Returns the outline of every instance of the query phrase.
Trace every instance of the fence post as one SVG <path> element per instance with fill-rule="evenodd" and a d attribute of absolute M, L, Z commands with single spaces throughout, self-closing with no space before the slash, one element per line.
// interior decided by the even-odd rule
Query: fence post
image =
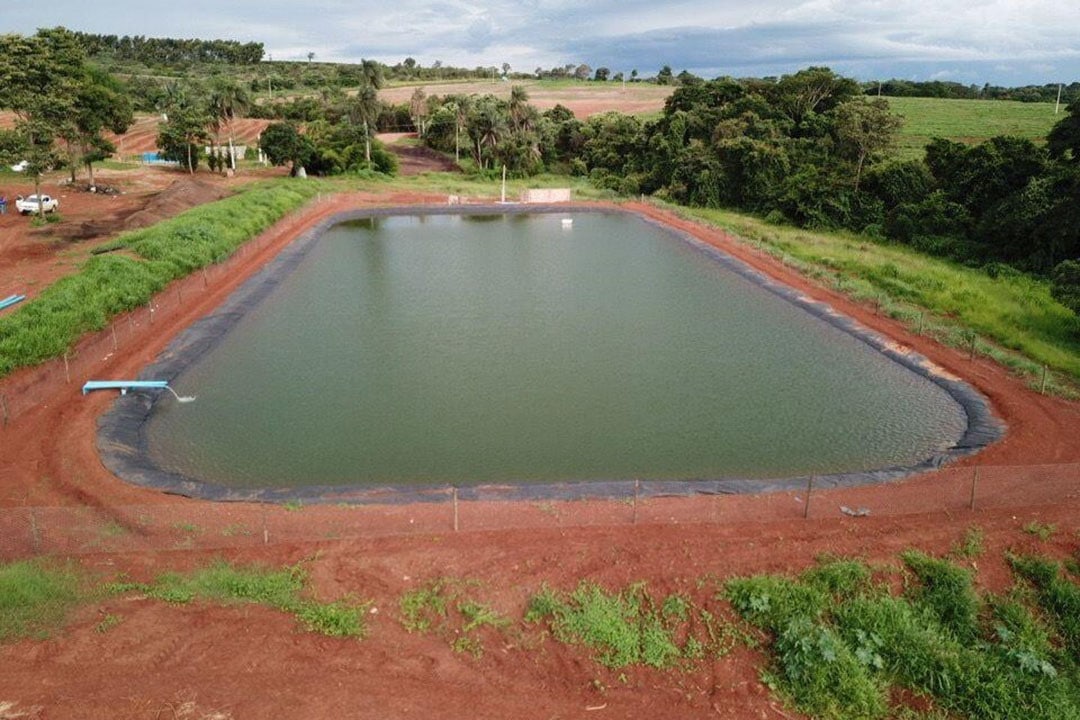
<path fill-rule="evenodd" d="M 32 547 L 35 554 L 40 554 L 41 550 L 41 541 L 39 529 L 37 525 L 37 521 L 35 509 L 31 507 L 29 511 L 31 538 Z"/>
<path fill-rule="evenodd" d="M 149 323 L 153 325 L 154 313 L 153 303 L 151 299 L 148 304 Z"/>
<path fill-rule="evenodd" d="M 267 516 L 268 512 L 266 507 L 264 507 L 262 515 L 263 527 L 263 531 L 264 545 L 269 545 L 269 536 L 267 524 Z"/>
<path fill-rule="evenodd" d="M 453 517 L 453 528 L 454 532 L 459 532 L 459 516 L 458 493 L 457 487 L 452 487 Z"/>
<path fill-rule="evenodd" d="M 969 508 L 971 511 L 975 511 L 976 494 L 976 490 L 979 477 L 979 468 L 975 467 L 973 472 L 971 488 Z"/>
<path fill-rule="evenodd" d="M 116 330 L 115 323 L 111 323 L 110 326 L 112 338 L 113 346 L 113 350 L 116 351 L 118 347 L 117 335 Z"/>
<path fill-rule="evenodd" d="M 920 311 L 917 332 L 917 334 L 922 335 L 924 327 L 924 317 L 925 313 Z"/>
<path fill-rule="evenodd" d="M 204 265 L 203 269 L 204 287 L 208 287 L 209 282 L 208 275 L 208 269 Z"/>
<path fill-rule="evenodd" d="M 8 425 L 10 418 L 5 395 L 0 394 L 0 412 L 2 412 L 2 421 L 4 428 Z"/>
<path fill-rule="evenodd" d="M 1042 367 L 1042 376 L 1040 386 L 1040 394 L 1046 395 L 1045 394 L 1048 376 L 1048 369 L 1045 363 Z"/>
<path fill-rule="evenodd" d="M 69 384 L 71 383 L 70 369 L 69 362 L 69 357 L 66 351 L 63 357 L 65 370 L 66 383 Z"/>
<path fill-rule="evenodd" d="M 973 361 L 975 357 L 976 351 L 976 347 L 977 337 L 976 333 L 972 332 L 971 336 L 970 347 L 969 360 Z"/>
<path fill-rule="evenodd" d="M 809 511 L 811 499 L 811 492 L 812 494 L 814 476 L 812 475 L 808 477 L 806 499 L 804 506 L 804 512 L 803 517 L 807 520 Z"/>
<path fill-rule="evenodd" d="M 640 485 L 640 479 L 635 479 L 633 502 L 633 511 L 632 524 L 637 524 L 638 518 L 638 505 Z"/>

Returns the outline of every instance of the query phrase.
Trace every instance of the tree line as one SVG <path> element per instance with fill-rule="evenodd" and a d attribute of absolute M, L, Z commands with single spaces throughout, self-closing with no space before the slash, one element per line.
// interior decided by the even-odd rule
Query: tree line
<path fill-rule="evenodd" d="M 243 43 L 231 40 L 212 40 L 147 37 L 142 35 L 130 36 L 106 35 L 74 32 L 73 36 L 86 55 L 98 59 L 112 59 L 149 65 L 170 65 L 194 63 L 222 63 L 236 65 L 248 65 L 260 62 L 266 53 L 262 43 L 254 42 Z"/>
<path fill-rule="evenodd" d="M 525 88 L 513 85 L 509 97 L 452 95 L 428 96 L 418 87 L 408 104 L 390 105 L 378 101 L 385 65 L 366 60 L 351 69 L 352 91 L 324 86 L 317 95 L 292 99 L 278 106 L 283 120 L 268 127 L 259 144 L 272 162 L 313 173 L 394 172 L 395 160 L 372 136 L 379 130 L 416 129 L 427 146 L 455 156 L 467 171 L 494 176 L 503 169 L 520 177 L 547 171 L 588 177 L 596 185 L 626 195 L 649 194 L 689 206 L 722 207 L 757 214 L 769 221 L 806 227 L 845 229 L 968 264 L 1027 271 L 1068 279 L 1077 275 L 1080 252 L 1080 100 L 1074 100 L 1042 145 L 1003 135 L 975 147 L 935 138 L 921 160 L 897 161 L 890 152 L 900 124 L 884 98 L 867 97 L 863 85 L 818 66 L 776 79 L 702 79 L 661 68 L 677 85 L 658 118 L 647 120 L 612 112 L 580 120 L 561 105 L 542 113 L 529 103 Z M 0 107 L 16 111 L 15 128 L 0 132 L 0 156 L 28 160 L 34 177 L 53 167 L 91 165 L 112 151 L 102 132 L 122 132 L 131 122 L 131 106 L 124 86 L 86 61 L 85 49 L 73 33 L 55 28 L 30 37 L 11 35 L 0 37 Z M 229 147 L 231 120 L 256 108 L 245 85 L 225 73 L 208 81 L 166 82 L 153 108 L 165 116 L 157 142 L 167 156 L 194 172 L 206 146 Z M 214 152 L 207 158 L 213 170 L 234 162 L 234 154 Z"/>

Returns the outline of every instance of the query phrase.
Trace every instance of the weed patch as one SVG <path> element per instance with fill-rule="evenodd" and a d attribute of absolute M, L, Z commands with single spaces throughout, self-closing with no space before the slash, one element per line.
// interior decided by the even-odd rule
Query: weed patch
<path fill-rule="evenodd" d="M 61 625 L 72 608 L 86 598 L 82 590 L 83 581 L 79 574 L 71 565 L 53 565 L 40 561 L 21 561 L 0 566 L 0 642 L 31 636 L 45 637 Z"/>
<path fill-rule="evenodd" d="M 422 587 L 404 594 L 399 601 L 400 620 L 404 628 L 410 632 L 421 633 L 432 632 L 445 639 L 455 652 L 467 653 L 479 658 L 483 653 L 483 642 L 482 631 L 486 628 L 501 630 L 509 626 L 510 621 L 474 596 L 478 589 L 478 583 L 450 578 L 439 578 L 428 583 Z"/>
<path fill-rule="evenodd" d="M 278 570 L 272 570 L 256 566 L 238 567 L 222 561 L 217 561 L 210 566 L 189 574 L 165 573 L 149 584 L 131 583 L 115 583 L 107 587 L 114 593 L 141 592 L 149 597 L 171 603 L 182 604 L 198 600 L 227 604 L 236 603 L 255 603 L 293 614 L 307 630 L 330 636 L 349 637 L 363 637 L 367 631 L 364 616 L 367 603 L 344 600 L 327 603 L 320 603 L 303 597 L 307 576 L 301 564 Z"/>
<path fill-rule="evenodd" d="M 1057 650 L 1056 632 L 1068 643 L 1070 623 L 1061 618 L 1080 618 L 1080 596 L 1077 586 L 1064 579 L 1055 563 L 1030 559 L 1012 559 L 1017 572 L 1031 580 L 1035 591 L 1017 590 L 1007 596 L 978 596 L 967 570 L 915 551 L 901 556 L 913 578 L 902 597 L 893 597 L 885 588 L 872 586 L 867 580 L 844 582 L 843 577 L 858 577 L 852 568 L 828 563 L 808 571 L 797 579 L 769 576 L 732 579 L 726 585 L 726 592 L 737 612 L 772 635 L 773 666 L 764 676 L 767 682 L 809 716 L 828 718 L 926 717 L 913 708 L 890 707 L 889 699 L 917 694 L 934 704 L 929 717 L 1028 718 L 1080 718 L 1080 677 L 1075 660 Z M 1055 621 L 1052 629 L 1026 603 L 1029 595 L 1037 596 L 1044 612 Z"/>
<path fill-rule="evenodd" d="M 545 586 L 531 598 L 525 616 L 525 623 L 546 623 L 557 640 L 571 644 L 580 643 L 594 650 L 598 661 L 606 667 L 617 668 L 638 664 L 659 668 L 668 667 L 683 659 L 696 660 L 710 653 L 719 656 L 731 648 L 733 634 L 724 631 L 714 615 L 696 606 L 683 596 L 671 595 L 659 600 L 649 593 L 644 583 L 634 584 L 620 592 L 607 591 L 593 583 L 583 582 L 574 590 L 563 595 Z"/>

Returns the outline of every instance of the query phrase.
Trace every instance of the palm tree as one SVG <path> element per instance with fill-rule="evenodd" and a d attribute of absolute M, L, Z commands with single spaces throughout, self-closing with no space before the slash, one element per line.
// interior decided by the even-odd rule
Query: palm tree
<path fill-rule="evenodd" d="M 362 59 L 360 65 L 361 81 L 356 101 L 350 111 L 350 119 L 354 122 L 359 122 L 363 124 L 365 140 L 365 160 L 370 170 L 371 164 L 370 146 L 371 132 L 371 126 L 378 120 L 379 108 L 377 92 L 383 85 L 382 65 L 373 60 Z"/>
<path fill-rule="evenodd" d="M 232 80 L 219 79 L 212 89 L 209 101 L 211 118 L 211 125 L 216 137 L 222 125 L 227 126 L 229 133 L 229 148 L 230 168 L 235 171 L 235 150 L 232 123 L 238 113 L 243 112 L 250 104 L 250 98 L 244 87 Z"/>
<path fill-rule="evenodd" d="M 527 112 L 528 107 L 528 94 L 524 87 L 515 85 L 511 89 L 509 104 L 509 111 L 510 117 L 515 129 L 522 129 L 522 121 Z"/>

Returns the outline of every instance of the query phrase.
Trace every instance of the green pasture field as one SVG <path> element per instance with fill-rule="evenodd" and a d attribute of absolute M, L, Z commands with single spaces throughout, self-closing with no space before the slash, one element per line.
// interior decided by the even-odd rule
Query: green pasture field
<path fill-rule="evenodd" d="M 1029 103 L 999 100 L 975 100 L 932 98 L 887 97 L 890 108 L 904 119 L 898 140 L 897 153 L 903 159 L 917 159 L 922 157 L 926 145 L 936 136 L 970 144 L 977 144 L 999 135 L 1012 135 L 1030 139 L 1041 144 L 1054 124 L 1065 116 L 1064 108 L 1056 116 L 1054 103 Z"/>

